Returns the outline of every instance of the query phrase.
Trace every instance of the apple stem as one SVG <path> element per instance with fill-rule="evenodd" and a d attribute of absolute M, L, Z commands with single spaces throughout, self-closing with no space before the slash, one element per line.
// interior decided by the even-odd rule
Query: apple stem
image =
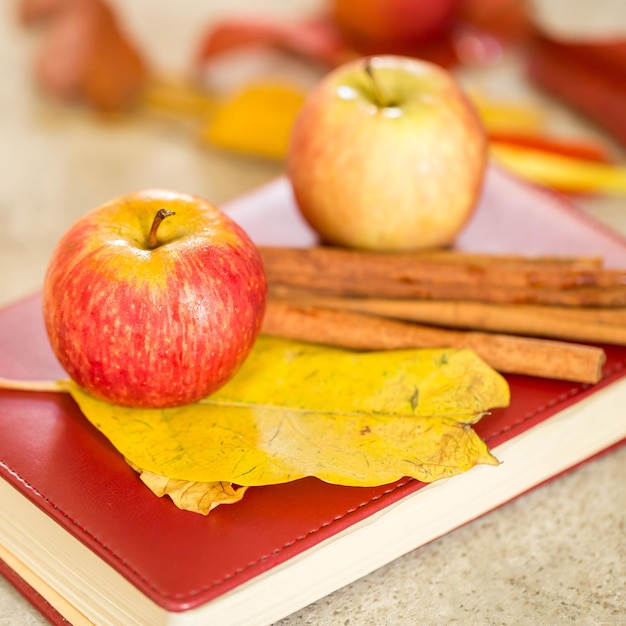
<path fill-rule="evenodd" d="M 154 218 L 150 231 L 148 238 L 148 246 L 150 250 L 158 246 L 157 236 L 157 232 L 160 225 L 162 221 L 166 218 L 175 214 L 175 211 L 168 210 L 161 208 L 157 212 Z"/>
<path fill-rule="evenodd" d="M 364 69 L 370 80 L 372 85 L 373 91 L 373 97 L 376 104 L 379 108 L 385 108 L 386 106 L 384 97 L 378 81 L 376 79 L 373 70 L 372 63 L 371 59 L 367 59 L 365 63 L 365 67 Z"/>

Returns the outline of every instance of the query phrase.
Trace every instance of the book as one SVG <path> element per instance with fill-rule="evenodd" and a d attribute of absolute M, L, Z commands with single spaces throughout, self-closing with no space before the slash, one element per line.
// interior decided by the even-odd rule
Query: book
<path fill-rule="evenodd" d="M 408 552 L 447 533 L 593 457 L 626 442 L 626 418 L 613 410 L 626 401 L 626 347 L 604 346 L 607 356 L 602 382 L 592 385 L 508 375 L 512 398 L 509 408 L 494 410 L 474 427 L 502 463 L 499 467 L 479 466 L 459 476 L 429 484 L 407 479 L 378 487 L 344 488 L 308 478 L 281 485 L 251 488 L 240 503 L 218 507 L 206 517 L 177 509 L 167 498 L 159 499 L 148 490 L 109 442 L 87 422 L 68 395 L 0 390 L 0 571 L 54 623 L 186 624 L 270 624 Z M 537 254 L 602 254 L 608 266 L 626 267 L 626 241 L 555 195 L 523 183 L 496 168 L 490 168 L 477 212 L 457 242 L 460 249 Z M 0 376 L 19 379 L 58 379 L 65 376 L 51 352 L 44 331 L 38 294 L 0 310 Z M 288 183 L 283 177 L 223 207 L 259 244 L 307 246 L 317 241 L 295 208 Z"/>

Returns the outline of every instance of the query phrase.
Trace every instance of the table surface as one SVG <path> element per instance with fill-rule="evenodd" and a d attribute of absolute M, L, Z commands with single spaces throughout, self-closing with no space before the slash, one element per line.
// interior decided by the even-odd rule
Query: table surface
<path fill-rule="evenodd" d="M 340 590 L 280 622 L 282 626 L 313 624 L 445 624 L 626 624 L 626 452 L 624 448 L 560 478 Z M 57 106 L 45 101 L 33 87 L 29 70 L 40 39 L 19 29 L 14 18 L 15 2 L 2 2 L 0 8 L 0 137 L 0 306 L 39 289 L 48 258 L 57 239 L 80 214 L 110 198 L 132 190 L 154 186 L 176 188 L 209 198 L 218 205 L 282 173 L 284 164 L 229 155 L 199 145 L 178 128 L 147 118 L 108 122 L 81 111 Z M 156 65 L 169 73 L 184 71 L 203 27 L 221 16 L 254 13 L 284 17 L 306 14 L 319 6 L 314 0 L 281 3 L 276 0 L 225 0 L 208 3 L 195 0 L 161 3 L 139 0 L 127 4 L 116 0 L 129 28 Z M 522 79 L 514 56 L 487 70 L 466 71 L 461 77 L 465 84 L 490 95 L 515 98 L 541 106 L 554 130 L 595 136 L 598 132 L 579 118 L 529 88 Z M 47 623 L 10 585 L 0 579 L 0 625 L 33 625 Z M 593 215 L 626 235 L 626 199 L 598 198 L 579 202 Z M 589 11 L 589 2 L 570 0 L 559 15 L 552 6 L 552 20 L 585 22 L 583 10 Z M 623 3 L 608 1 L 606 11 L 623 12 Z"/>

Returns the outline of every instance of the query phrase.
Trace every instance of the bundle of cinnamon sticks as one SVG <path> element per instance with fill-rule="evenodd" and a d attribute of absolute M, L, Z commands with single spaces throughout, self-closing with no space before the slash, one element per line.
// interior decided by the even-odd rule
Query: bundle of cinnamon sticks
<path fill-rule="evenodd" d="M 326 247 L 304 248 L 260 247 L 270 287 L 270 296 L 263 331 L 269 334 L 365 350 L 435 347 L 470 347 L 497 371 L 590 383 L 601 379 L 605 353 L 600 347 L 585 345 L 578 342 L 626 344 L 626 271 L 606 269 L 600 257 L 530 257 L 458 252 L 446 250 L 385 254 Z"/>

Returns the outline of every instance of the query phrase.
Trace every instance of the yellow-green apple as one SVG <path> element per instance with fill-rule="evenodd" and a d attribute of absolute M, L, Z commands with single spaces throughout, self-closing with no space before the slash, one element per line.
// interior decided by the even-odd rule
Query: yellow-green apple
<path fill-rule="evenodd" d="M 297 204 L 304 217 L 325 242 L 350 247 L 384 251 L 407 250 L 448 245 L 453 241 L 470 217 L 481 189 L 487 157 L 487 138 L 480 118 L 452 75 L 436 65 L 408 57 L 382 56 L 351 61 L 328 74 L 309 93 L 293 127 L 288 155 L 287 170 Z"/>
<path fill-rule="evenodd" d="M 206 200 L 186 194 L 162 190 L 146 190 L 117 198 L 85 214 L 64 234 L 51 256 L 42 291 L 44 320 L 53 351 L 71 378 L 93 395 L 119 405 L 148 408 L 167 407 L 190 403 L 205 397 L 228 381 L 246 358 L 260 330 L 266 299 L 266 279 L 259 253 L 243 229 Z"/>
<path fill-rule="evenodd" d="M 334 20 L 346 36 L 361 49 L 377 52 L 395 50 L 427 41 L 447 30 L 451 26 L 453 18 L 461 0 L 330 0 L 330 13 Z"/>

